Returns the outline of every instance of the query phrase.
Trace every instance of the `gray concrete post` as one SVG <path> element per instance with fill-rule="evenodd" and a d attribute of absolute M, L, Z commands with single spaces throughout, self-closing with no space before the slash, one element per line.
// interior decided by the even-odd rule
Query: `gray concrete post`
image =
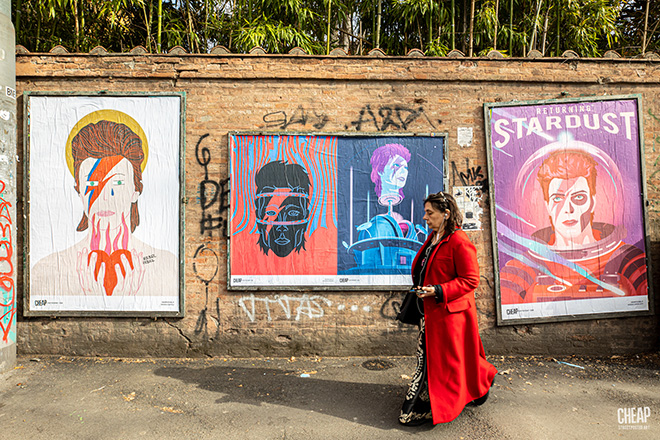
<path fill-rule="evenodd" d="M 16 216 L 16 142 L 17 126 L 15 78 L 15 33 L 11 18 L 11 0 L 0 0 L 0 373 L 12 369 L 16 361 L 16 308 L 17 302 L 16 279 L 16 230 L 15 226 Z"/>

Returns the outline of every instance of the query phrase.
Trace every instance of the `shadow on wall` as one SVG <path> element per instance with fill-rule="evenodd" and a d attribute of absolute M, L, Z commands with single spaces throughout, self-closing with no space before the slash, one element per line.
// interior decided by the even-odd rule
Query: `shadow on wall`
<path fill-rule="evenodd" d="M 404 386 L 336 381 L 299 377 L 297 371 L 265 368 L 247 368 L 213 367 L 200 369 L 183 367 L 161 368 L 154 371 L 154 375 L 177 379 L 187 383 L 197 384 L 199 388 L 221 394 L 216 403 L 234 402 L 260 406 L 264 404 L 280 405 L 303 410 L 318 412 L 364 425 L 386 430 L 397 429 L 406 430 L 397 421 L 405 390 Z"/>
<path fill-rule="evenodd" d="M 649 259 L 651 264 L 650 269 L 649 281 L 651 280 L 652 285 L 648 286 L 652 289 L 653 295 L 654 309 L 655 325 L 656 329 L 655 333 L 656 337 L 655 346 L 655 350 L 660 350 L 660 241 L 650 241 Z M 651 237 L 658 237 L 657 231 L 656 233 L 651 233 Z M 660 222 L 655 221 L 656 227 L 660 226 Z"/>

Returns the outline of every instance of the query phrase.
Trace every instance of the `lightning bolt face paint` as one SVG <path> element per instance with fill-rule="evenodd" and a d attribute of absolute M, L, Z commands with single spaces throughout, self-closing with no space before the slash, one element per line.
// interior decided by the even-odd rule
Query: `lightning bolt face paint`
<path fill-rule="evenodd" d="M 79 192 L 85 213 L 90 221 L 95 216 L 102 230 L 120 228 L 122 223 L 122 215 L 125 219 L 130 220 L 131 203 L 137 200 L 138 194 L 135 189 L 133 178 L 133 169 L 129 161 L 121 156 L 111 156 L 102 158 L 88 158 L 81 163 L 79 177 Z"/>
<path fill-rule="evenodd" d="M 92 168 L 86 177 L 86 184 L 84 187 L 84 194 L 87 200 L 87 211 L 95 203 L 109 181 L 113 176 L 110 172 L 123 158 L 120 156 L 111 156 L 99 159 L 95 159 Z"/>
<path fill-rule="evenodd" d="M 91 231 L 89 247 L 90 251 L 88 262 L 90 264 L 92 254 L 97 256 L 94 272 L 97 282 L 101 264 L 105 264 L 105 272 L 103 284 L 106 295 L 112 295 L 118 279 L 117 268 L 121 271 L 123 277 L 130 268 L 124 266 L 121 256 L 125 256 L 132 270 L 132 256 L 129 249 L 130 229 L 128 224 L 130 218 L 131 204 L 138 199 L 133 178 L 133 169 L 129 161 L 121 156 L 111 156 L 102 158 L 89 158 L 83 161 L 80 167 L 79 193 L 86 214 L 91 224 Z"/>
<path fill-rule="evenodd" d="M 576 244 L 585 244 L 595 240 L 591 231 L 591 221 L 595 205 L 595 201 L 585 177 L 579 177 L 572 179 L 553 179 L 550 183 L 548 190 L 549 194 L 549 199 L 547 203 L 548 212 L 552 222 L 558 244 L 566 245 L 571 243 Z"/>
<path fill-rule="evenodd" d="M 278 256 L 283 257 L 288 255 L 295 248 L 301 244 L 302 237 L 309 221 L 309 194 L 294 191 L 290 188 L 276 188 L 271 191 L 261 193 L 256 196 L 257 210 L 257 223 L 265 226 L 260 232 L 264 245 L 271 249 Z"/>
<path fill-rule="evenodd" d="M 380 173 L 382 185 L 390 187 L 397 190 L 405 186 L 408 176 L 408 162 L 399 155 L 394 155 L 388 162 L 384 168 L 382 173 Z"/>

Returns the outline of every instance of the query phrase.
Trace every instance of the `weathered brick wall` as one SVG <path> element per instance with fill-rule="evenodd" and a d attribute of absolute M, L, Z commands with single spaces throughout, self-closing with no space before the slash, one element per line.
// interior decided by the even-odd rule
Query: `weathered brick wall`
<path fill-rule="evenodd" d="M 242 292 L 227 291 L 227 242 L 222 229 L 201 232 L 202 213 L 199 186 L 206 170 L 210 178 L 222 184 L 228 177 L 227 132 L 237 130 L 272 130 L 375 133 L 379 131 L 448 133 L 447 153 L 449 186 L 479 184 L 488 179 L 484 128 L 483 103 L 639 93 L 643 95 L 646 162 L 652 259 L 656 270 L 649 276 L 658 281 L 660 247 L 660 163 L 660 62 L 656 60 L 590 59 L 461 59 L 227 55 L 43 54 L 18 54 L 17 59 L 17 90 L 22 91 L 142 92 L 185 91 L 187 95 L 186 124 L 185 319 L 70 318 L 21 318 L 18 324 L 18 350 L 23 353 L 135 356 L 193 356 L 216 355 L 251 356 L 412 354 L 415 332 L 394 322 L 394 302 L 399 300 L 399 292 L 345 292 L 337 291 Z M 482 334 L 487 353 L 610 354 L 658 349 L 659 320 L 657 316 L 496 327 L 496 321 L 489 206 L 484 200 L 483 230 L 467 232 L 477 247 L 482 279 L 476 293 Z M 457 127 L 473 127 L 473 145 L 461 149 L 457 144 Z M 211 163 L 202 167 L 195 154 L 197 147 L 210 149 Z M 288 295 L 291 315 L 274 299 L 274 294 Z M 204 252 L 193 258 L 200 247 L 214 250 L 219 257 L 217 261 Z M 226 206 L 217 204 L 207 209 L 221 212 L 226 219 Z M 217 274 L 207 286 L 201 279 L 217 270 Z"/>

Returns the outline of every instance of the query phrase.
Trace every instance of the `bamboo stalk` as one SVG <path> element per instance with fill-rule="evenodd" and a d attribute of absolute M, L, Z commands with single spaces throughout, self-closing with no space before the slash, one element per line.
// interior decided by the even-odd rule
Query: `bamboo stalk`
<path fill-rule="evenodd" d="M 158 53 L 162 53 L 161 47 L 162 23 L 162 6 L 163 0 L 158 0 L 158 18 L 157 39 L 157 49 Z"/>
<path fill-rule="evenodd" d="M 474 41 L 473 40 L 474 20 L 474 16 L 475 4 L 476 0 L 471 0 L 470 26 L 469 35 L 469 57 L 473 57 L 473 45 Z"/>
<path fill-rule="evenodd" d="M 495 27 L 494 31 L 493 48 L 495 50 L 497 50 L 497 42 L 499 18 L 498 19 L 499 11 L 499 0 L 496 0 L 495 11 Z"/>
<path fill-rule="evenodd" d="M 643 35 L 642 48 L 642 55 L 644 55 L 646 50 L 647 42 L 647 38 L 648 22 L 648 18 L 650 6 L 650 0 L 646 0 L 646 5 L 645 18 Z"/>
<path fill-rule="evenodd" d="M 330 33 L 331 21 L 331 14 L 332 0 L 329 0 L 328 9 L 327 30 L 327 39 L 326 54 L 329 54 L 330 50 L 330 41 L 331 37 Z"/>

